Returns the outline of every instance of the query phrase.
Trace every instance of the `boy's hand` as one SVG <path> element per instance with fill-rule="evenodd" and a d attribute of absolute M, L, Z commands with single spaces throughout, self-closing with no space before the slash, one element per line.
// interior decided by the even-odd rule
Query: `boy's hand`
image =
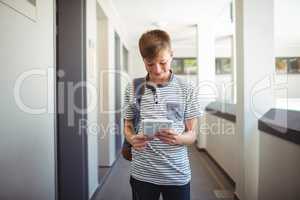
<path fill-rule="evenodd" d="M 155 134 L 155 136 L 165 143 L 172 145 L 180 145 L 181 143 L 180 139 L 180 135 L 179 135 L 172 129 L 164 129 L 159 132 Z"/>
<path fill-rule="evenodd" d="M 130 143 L 135 150 L 139 151 L 143 150 L 146 146 L 149 140 L 149 138 L 143 134 L 139 133 L 141 134 L 136 134 L 131 137 L 129 143 L 130 141 Z"/>

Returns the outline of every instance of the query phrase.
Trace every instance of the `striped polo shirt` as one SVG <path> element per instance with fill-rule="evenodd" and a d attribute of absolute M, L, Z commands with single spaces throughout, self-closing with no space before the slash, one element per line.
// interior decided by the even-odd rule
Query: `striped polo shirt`
<path fill-rule="evenodd" d="M 140 151 L 132 150 L 132 158 L 130 173 L 132 177 L 138 180 L 159 185 L 186 185 L 191 179 L 191 172 L 187 149 L 186 145 L 170 145 L 163 142 L 156 137 L 147 144 L 144 150 Z M 191 119 L 200 116 L 200 104 L 195 86 L 191 83 L 177 76 L 172 73 L 169 82 L 162 86 L 158 86 L 156 89 L 156 95 L 154 95 L 152 90 L 146 87 L 141 100 L 140 120 L 147 119 L 168 119 L 173 120 L 172 128 L 179 134 L 183 133 L 185 129 L 184 120 Z M 134 115 L 132 107 L 135 102 L 133 91 L 133 85 L 131 82 L 126 88 L 124 102 L 126 107 L 124 115 L 125 119 L 132 120 Z M 143 133 L 143 127 L 139 125 L 139 133 Z"/>

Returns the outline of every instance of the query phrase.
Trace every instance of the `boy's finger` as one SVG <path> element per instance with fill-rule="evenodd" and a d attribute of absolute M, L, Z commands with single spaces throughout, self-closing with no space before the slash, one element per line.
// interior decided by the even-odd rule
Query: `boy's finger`
<path fill-rule="evenodd" d="M 165 143 L 170 144 L 170 142 L 173 140 L 165 138 L 160 138 L 161 141 Z"/>
<path fill-rule="evenodd" d="M 158 137 L 172 139 L 174 139 L 174 135 L 170 134 L 161 134 L 156 137 Z"/>
<path fill-rule="evenodd" d="M 134 139 L 138 141 L 144 141 L 148 138 L 145 136 L 136 136 Z"/>
<path fill-rule="evenodd" d="M 172 140 L 164 139 L 161 140 L 161 141 L 167 144 L 172 144 Z"/>
<path fill-rule="evenodd" d="M 148 145 L 147 144 L 148 142 L 138 142 L 133 145 L 137 147 Z"/>

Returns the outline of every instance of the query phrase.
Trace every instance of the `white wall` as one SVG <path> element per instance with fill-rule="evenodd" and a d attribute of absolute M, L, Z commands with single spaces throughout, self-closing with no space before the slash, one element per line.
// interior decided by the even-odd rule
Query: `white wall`
<path fill-rule="evenodd" d="M 299 171 L 300 161 L 300 146 L 256 129 L 255 132 L 260 136 L 259 155 L 259 175 L 258 199 L 263 200 L 300 199 L 300 194 L 299 190 L 300 186 L 300 175 Z M 207 144 L 206 148 L 209 153 L 231 177 L 236 182 L 242 174 L 239 174 L 238 150 L 238 136 L 235 127 L 235 123 L 231 122 L 210 114 L 206 114 L 206 120 L 203 121 L 200 128 L 202 133 L 207 133 Z"/>
<path fill-rule="evenodd" d="M 183 46 L 173 45 L 174 55 L 174 57 L 197 57 L 197 51 L 196 44 L 194 44 L 194 47 L 188 46 Z"/>
<path fill-rule="evenodd" d="M 275 55 L 278 57 L 299 57 L 300 55 L 300 45 L 298 44 L 287 44 L 289 43 L 284 44 L 276 45 L 276 40 L 275 42 Z M 300 39 L 300 36 L 299 37 Z"/>
<path fill-rule="evenodd" d="M 97 0 L 98 3 L 102 9 L 103 9 L 104 13 L 109 20 L 114 29 L 119 35 L 124 45 L 129 49 L 128 37 L 126 29 L 128 27 L 124 27 L 122 22 L 111 0 Z"/>
<path fill-rule="evenodd" d="M 203 124 L 200 125 L 202 129 L 206 129 L 203 131 L 207 132 L 207 144 L 206 149 L 208 152 L 220 165 L 230 176 L 236 183 L 240 175 L 237 170 L 239 166 L 238 157 L 237 150 L 238 152 L 238 146 L 237 144 L 238 140 L 237 135 L 235 129 L 235 123 L 218 117 L 210 114 L 206 114 L 206 119 Z"/>
<path fill-rule="evenodd" d="M 299 49 L 300 43 L 300 39 L 299 34 L 300 30 L 299 26 L 295 26 L 300 20 L 299 10 L 300 6 L 300 1 L 296 0 L 284 0 L 286 1 L 278 0 L 274 0 L 274 4 L 275 32 L 275 45 L 278 46 L 282 45 L 286 46 L 287 43 L 289 46 L 293 46 L 297 45 Z"/>
<path fill-rule="evenodd" d="M 300 74 L 276 74 L 275 77 L 275 95 L 276 99 L 283 98 L 300 98 L 300 91 L 298 87 L 298 86 L 300 82 Z"/>
<path fill-rule="evenodd" d="M 260 131 L 260 168 L 259 191 L 259 200 L 266 200 L 270 199 L 275 200 L 283 200 L 281 199 L 293 200 L 300 199 L 300 175 L 299 171 L 300 161 L 300 146 L 290 142 L 266 133 Z"/>
<path fill-rule="evenodd" d="M 288 94 L 288 98 L 300 98 L 300 91 L 299 87 L 300 81 L 300 74 L 291 74 L 287 75 L 287 80 L 288 78 L 287 82 Z"/>
<path fill-rule="evenodd" d="M 100 95 L 99 99 L 100 103 L 100 114 L 99 125 L 101 129 L 100 131 L 99 146 L 99 166 L 111 166 L 115 158 L 115 138 L 113 134 L 110 126 L 114 124 L 114 114 L 108 113 L 114 109 L 114 80 L 114 74 L 110 74 L 111 70 L 115 69 L 112 63 L 114 60 L 113 55 L 114 51 L 113 47 L 114 37 L 114 33 L 107 18 L 102 20 L 98 21 L 98 33 L 99 39 L 98 43 L 99 47 L 98 55 L 99 61 L 100 83 L 100 89 L 99 87 Z"/>
<path fill-rule="evenodd" d="M 236 129 L 238 134 L 240 134 L 239 140 L 241 164 L 240 171 L 241 177 L 237 184 L 238 193 L 241 199 L 248 200 L 258 200 L 259 158 L 259 137 L 257 129 L 257 122 L 259 117 L 274 105 L 273 93 L 270 87 L 261 93 L 261 88 L 268 86 L 269 76 L 273 75 L 275 71 L 274 62 L 274 4 L 273 0 L 267 0 L 263 1 L 255 0 L 240 0 L 235 2 L 236 6 L 235 12 L 236 16 L 236 35 L 237 83 L 237 114 Z"/>
<path fill-rule="evenodd" d="M 217 101 L 234 103 L 233 102 L 233 75 L 231 74 L 216 74 L 215 77 L 215 81 L 218 93 L 217 97 Z M 215 43 L 215 57 L 232 57 L 233 52 L 232 45 L 232 37 L 230 36 L 220 38 L 216 38 Z"/>
<path fill-rule="evenodd" d="M 0 199 L 6 199 L 15 200 L 19 199 L 34 200 L 55 200 L 55 154 L 56 148 L 55 143 L 54 114 L 54 74 L 55 70 L 54 63 L 54 0 L 47 1 L 38 1 L 37 8 L 37 21 L 33 22 L 10 8 L 0 3 L 0 28 L 1 26 L 0 49 L 1 71 L 0 78 L 1 98 L 0 102 L 1 110 L 1 128 L 0 132 L 1 136 L 0 145 Z M 23 73 L 33 69 L 39 70 L 45 75 L 36 75 L 28 77 L 21 86 L 21 98 L 26 105 L 32 108 L 42 108 L 49 109 L 41 114 L 32 114 L 25 112 L 16 104 L 16 100 L 14 96 L 14 87 L 17 80 Z"/>
<path fill-rule="evenodd" d="M 276 78 L 278 82 L 279 83 L 284 84 L 287 92 L 280 92 L 276 93 L 276 98 L 300 98 L 300 91 L 298 87 L 298 86 L 300 82 L 300 74 L 276 74 Z M 300 46 L 296 45 L 295 43 L 293 47 L 291 44 L 280 44 L 282 45 L 277 45 L 275 49 L 275 53 L 276 57 L 300 57 Z"/>
<path fill-rule="evenodd" d="M 121 48 L 123 44 L 128 50 L 128 44 L 126 34 L 124 30 L 121 25 L 120 20 L 113 6 L 110 1 L 106 0 L 97 0 L 99 6 L 102 13 L 102 17 L 97 21 L 98 29 L 98 40 L 97 44 L 99 48 L 97 52 L 98 65 L 100 76 L 100 89 L 100 99 L 99 97 L 100 105 L 100 116 L 98 124 L 101 130 L 100 132 L 99 145 L 99 158 L 98 156 L 100 166 L 111 166 L 116 159 L 114 127 L 115 123 L 115 61 L 115 40 L 114 36 L 116 31 L 120 37 Z M 125 87 L 128 81 L 128 77 L 125 73 L 121 75 L 121 91 L 123 95 Z M 121 53 L 121 66 L 122 64 L 122 51 Z M 128 54 L 131 55 L 131 52 Z"/>
<path fill-rule="evenodd" d="M 97 135 L 99 134 L 99 130 L 97 128 L 99 106 L 99 101 L 98 97 L 99 89 L 99 74 L 98 69 L 96 65 L 96 51 L 97 37 L 97 33 L 96 4 L 96 0 L 87 0 L 86 12 L 87 14 L 86 20 L 87 26 L 86 24 L 87 54 L 87 81 L 89 85 L 87 92 L 87 98 L 88 106 L 87 104 L 88 112 L 87 118 L 88 120 L 87 124 L 88 144 L 88 170 L 89 178 L 88 176 L 89 184 L 89 198 L 93 195 L 99 185 L 98 180 L 98 146 Z"/>
<path fill-rule="evenodd" d="M 139 47 L 133 47 L 132 49 L 131 47 L 130 60 L 129 73 L 132 78 L 144 77 L 147 73 L 145 69 L 145 65 L 144 64 L 138 48 Z"/>
<path fill-rule="evenodd" d="M 215 77 L 215 81 L 218 93 L 217 96 L 216 100 L 222 102 L 226 102 L 233 103 L 232 100 L 232 89 L 233 85 L 232 80 L 232 75 L 230 74 L 224 74 L 220 75 L 216 75 Z"/>
<path fill-rule="evenodd" d="M 300 74 L 276 74 L 275 78 L 276 78 L 278 83 L 284 84 L 288 93 L 284 93 L 280 92 L 274 94 L 276 98 L 300 98 L 300 90 L 298 89 L 298 85 L 300 82 Z M 297 44 L 289 44 L 280 44 L 275 47 L 275 57 L 300 57 L 300 46 Z M 231 75 L 216 75 L 216 82 L 218 89 L 220 95 L 223 92 L 222 85 L 227 85 L 229 86 L 226 90 L 226 94 L 224 98 L 219 97 L 218 100 L 225 101 L 230 101 L 232 95 L 232 91 L 229 85 L 232 81 Z M 230 57 L 231 54 L 231 50 L 229 46 L 228 39 L 216 40 L 216 46 L 215 51 L 216 57 Z M 275 67 L 275 60 L 274 62 L 274 69 Z"/>
<path fill-rule="evenodd" d="M 288 93 L 284 93 L 280 92 L 274 94 L 276 98 L 283 98 L 282 94 L 285 95 L 284 98 L 300 98 L 300 90 L 298 89 L 298 85 L 300 82 L 300 74 L 290 74 L 286 75 L 280 74 L 276 74 L 275 77 L 278 83 L 284 84 Z M 218 88 L 218 91 L 220 95 L 224 89 L 222 89 L 222 85 L 227 86 L 226 93 L 225 97 L 222 98 L 219 94 L 218 100 L 225 101 L 230 101 L 232 95 L 232 90 L 230 86 L 232 82 L 232 75 L 216 75 L 216 84 Z M 275 57 L 300 57 L 300 46 L 288 44 L 282 44 L 275 47 Z M 216 46 L 215 51 L 216 57 L 230 57 L 231 53 L 231 49 L 227 46 L 229 45 L 227 40 L 216 40 Z M 274 62 L 274 69 L 275 67 L 275 60 Z"/>
<path fill-rule="evenodd" d="M 274 0 L 275 12 L 274 10 L 275 26 L 275 55 L 278 57 L 300 57 L 300 39 L 299 30 L 300 32 L 299 26 L 294 26 L 300 19 L 299 11 L 300 7 L 300 2 L 297 0 L 287 0 L 283 1 L 279 0 Z M 279 75 L 276 77 L 286 81 L 288 92 L 288 98 L 300 98 L 300 90 L 298 89 L 298 85 L 300 82 L 300 74 L 297 75 L 292 74 L 286 75 Z"/>

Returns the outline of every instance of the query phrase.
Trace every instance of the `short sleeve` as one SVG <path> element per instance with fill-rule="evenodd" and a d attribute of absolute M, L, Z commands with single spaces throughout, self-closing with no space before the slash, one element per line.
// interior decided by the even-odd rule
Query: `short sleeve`
<path fill-rule="evenodd" d="M 132 98 L 133 100 L 132 93 L 133 95 L 132 88 L 131 84 L 127 84 L 125 91 L 124 97 L 124 101 L 123 112 L 124 119 L 130 120 L 133 119 L 134 114 L 133 111 L 133 102 Z"/>
<path fill-rule="evenodd" d="M 200 104 L 199 93 L 197 88 L 193 83 L 189 83 L 188 86 L 187 90 L 188 92 L 186 102 L 185 115 L 184 113 L 185 119 L 185 120 L 200 117 L 201 115 L 201 108 Z"/>

